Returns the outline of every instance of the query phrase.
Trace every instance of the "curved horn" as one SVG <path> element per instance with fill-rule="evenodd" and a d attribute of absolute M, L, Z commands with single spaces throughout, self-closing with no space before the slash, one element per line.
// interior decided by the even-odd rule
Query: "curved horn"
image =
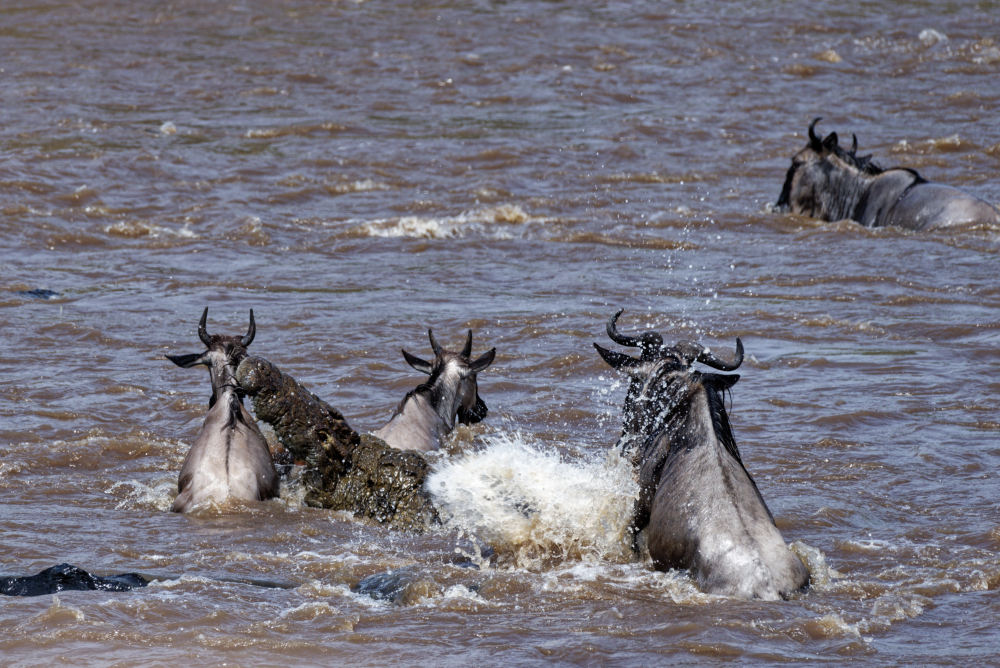
<path fill-rule="evenodd" d="M 472 331 L 473 330 L 469 329 L 467 339 L 461 353 L 462 357 L 468 358 L 471 356 L 472 348 Z"/>
<path fill-rule="evenodd" d="M 200 340 L 207 346 L 211 346 L 211 338 L 207 331 L 206 327 L 207 321 L 208 307 L 205 308 L 199 322 L 198 333 Z"/>
<path fill-rule="evenodd" d="M 641 365 L 642 361 L 619 352 L 606 349 L 595 342 L 593 346 L 608 365 L 615 369 L 627 370 Z"/>
<path fill-rule="evenodd" d="M 443 353 L 443 349 L 441 347 L 436 341 L 433 335 L 431 327 L 428 330 L 428 335 L 431 346 L 435 356 L 439 356 Z"/>
<path fill-rule="evenodd" d="M 737 337 L 735 355 L 729 358 L 720 357 L 704 346 L 694 341 L 681 341 L 675 346 L 675 350 L 684 358 L 689 365 L 697 361 L 719 370 L 730 371 L 737 369 L 743 361 L 744 350 L 741 340 Z"/>
<path fill-rule="evenodd" d="M 248 347 L 254 339 L 255 333 L 255 323 L 254 318 L 253 309 L 250 309 L 250 317 L 248 330 L 246 335 L 241 338 L 241 343 L 244 348 Z"/>
<path fill-rule="evenodd" d="M 663 339 L 661 335 L 654 331 L 646 332 L 637 337 L 630 337 L 622 334 L 617 330 L 616 323 L 618 318 L 625 309 L 621 309 L 610 319 L 607 325 L 607 331 L 609 338 L 621 345 L 632 347 L 638 347 L 642 348 L 642 357 L 647 360 L 663 347 Z"/>
<path fill-rule="evenodd" d="M 739 337 L 737 337 L 735 354 L 731 358 L 727 359 L 718 356 L 707 349 L 697 356 L 696 360 L 716 369 L 724 371 L 732 371 L 736 369 L 741 365 L 744 355 L 744 350 L 743 345 Z"/>
<path fill-rule="evenodd" d="M 858 148 L 858 143 L 857 139 L 856 134 L 852 133 L 852 147 L 850 151 L 850 156 L 855 156 L 856 152 Z"/>
<path fill-rule="evenodd" d="M 618 344 L 631 347 L 638 347 L 640 343 L 639 339 L 623 335 L 618 332 L 616 324 L 619 317 L 623 313 L 624 309 L 619 309 L 608 321 L 606 328 L 609 338 Z"/>
<path fill-rule="evenodd" d="M 811 145 L 816 146 L 821 144 L 821 140 L 817 137 L 814 130 L 815 126 L 823 117 L 815 117 L 809 126 L 808 133 L 809 140 Z"/>

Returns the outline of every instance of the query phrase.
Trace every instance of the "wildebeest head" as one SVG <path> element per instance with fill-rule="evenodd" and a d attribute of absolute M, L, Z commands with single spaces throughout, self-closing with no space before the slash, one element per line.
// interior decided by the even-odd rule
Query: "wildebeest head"
<path fill-rule="evenodd" d="M 181 355 L 165 355 L 168 359 L 180 367 L 187 368 L 198 365 L 203 365 L 209 368 L 213 390 L 210 405 L 214 405 L 218 393 L 227 386 L 239 392 L 239 386 L 235 379 L 236 368 L 247 355 L 247 348 L 255 337 L 255 324 L 253 310 L 250 310 L 249 325 L 246 335 L 234 336 L 209 334 L 206 328 L 208 309 L 206 306 L 201 317 L 198 328 L 198 335 L 207 348 L 206 352 Z"/>
<path fill-rule="evenodd" d="M 404 349 L 402 353 L 407 363 L 415 369 L 430 376 L 427 382 L 416 389 L 424 388 L 431 393 L 431 403 L 439 414 L 447 417 L 448 424 L 455 415 L 461 424 L 473 424 L 482 420 L 488 412 L 487 407 L 478 394 L 477 374 L 485 369 L 494 361 L 496 349 L 492 349 L 475 359 L 471 359 L 472 345 L 472 330 L 468 331 L 467 339 L 462 350 L 456 353 L 443 349 L 434 338 L 432 330 L 428 328 L 428 336 L 435 356 L 433 361 L 429 362 L 409 353 Z M 451 405 L 440 405 L 444 401 Z"/>
<path fill-rule="evenodd" d="M 816 117 L 808 128 L 809 143 L 793 156 L 780 196 L 775 206 L 779 210 L 829 220 L 841 217 L 840 204 L 845 197 L 844 174 L 859 174 L 874 175 L 881 173 L 882 169 L 871 160 L 871 156 L 857 156 L 857 138 L 852 134 L 852 146 L 849 151 L 839 146 L 838 135 L 833 131 L 821 140 L 815 133 L 815 126 L 822 118 Z"/>
<path fill-rule="evenodd" d="M 672 346 L 663 343 L 663 338 L 659 333 L 651 331 L 635 337 L 623 335 L 617 329 L 617 320 L 623 311 L 619 310 L 608 322 L 607 333 L 612 340 L 621 345 L 638 348 L 641 353 L 638 358 L 604 348 L 595 342 L 594 347 L 610 366 L 628 374 L 631 380 L 623 411 L 623 436 L 633 435 L 637 436 L 648 435 L 664 425 L 674 409 L 682 404 L 689 394 L 701 387 L 708 389 L 713 398 L 736 383 L 739 378 L 737 374 L 726 375 L 693 371 L 692 366 L 698 362 L 722 371 L 733 371 L 741 365 L 743 358 L 742 341 L 737 337 L 735 354 L 730 358 L 717 355 L 704 346 L 691 341 L 682 341 Z"/>

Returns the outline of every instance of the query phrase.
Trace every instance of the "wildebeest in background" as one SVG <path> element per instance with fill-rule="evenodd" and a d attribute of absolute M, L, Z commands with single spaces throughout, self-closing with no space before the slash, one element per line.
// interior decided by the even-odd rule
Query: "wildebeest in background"
<path fill-rule="evenodd" d="M 10 596 L 35 596 L 55 594 L 64 591 L 126 591 L 146 586 L 149 580 L 145 577 L 136 573 L 126 573 L 104 577 L 91 574 L 78 567 L 66 563 L 62 563 L 30 576 L 0 576 L 0 594 Z"/>
<path fill-rule="evenodd" d="M 235 373 L 240 361 L 247 356 L 247 349 L 256 334 L 252 308 L 248 332 L 243 336 L 209 335 L 206 329 L 207 306 L 199 321 L 198 335 L 207 348 L 206 352 L 176 356 L 167 355 L 168 359 L 185 369 L 200 364 L 209 368 L 212 391 L 208 413 L 193 445 L 186 457 L 179 477 L 178 494 L 172 506 L 171 511 L 185 512 L 195 506 L 210 501 L 220 502 L 230 497 L 243 500 L 263 500 L 278 496 L 279 479 L 270 451 L 254 420 L 244 407 Z"/>
<path fill-rule="evenodd" d="M 733 436 L 722 396 L 740 377 L 692 370 L 695 361 L 726 372 L 737 369 L 743 361 L 743 346 L 738 338 L 735 356 L 725 359 L 689 340 L 668 347 L 659 333 L 650 331 L 638 337 L 622 336 L 615 326 L 621 310 L 607 324 L 607 333 L 614 342 L 641 350 L 638 358 L 593 345 L 609 365 L 628 374 L 632 379 L 623 409 L 622 456 L 630 456 L 638 471 L 640 494 L 635 506 L 633 531 L 644 531 L 649 553 L 658 569 L 689 568 L 704 592 L 736 597 L 770 599 L 782 598 L 806 586 L 810 575 L 800 559 L 786 545 L 754 481 L 743 464 Z"/>
<path fill-rule="evenodd" d="M 391 446 L 403 450 L 429 451 L 440 449 L 443 440 L 454 428 L 456 423 L 471 424 L 481 421 L 487 415 L 487 407 L 478 394 L 477 374 L 487 368 L 495 358 L 495 347 L 472 361 L 472 333 L 470 329 L 463 350 L 457 353 L 445 350 L 437 343 L 430 328 L 428 336 L 435 356 L 433 362 L 424 361 L 402 349 L 403 357 L 411 367 L 431 377 L 406 395 L 387 424 L 373 433 Z"/>
<path fill-rule="evenodd" d="M 837 134 L 832 132 L 822 141 L 815 133 L 816 117 L 808 127 L 809 144 L 793 156 L 776 208 L 781 210 L 829 221 L 850 219 L 868 227 L 892 225 L 914 230 L 922 230 L 948 226 L 980 224 L 1000 225 L 1000 211 L 987 202 L 951 186 L 926 181 L 913 169 L 901 167 L 883 169 L 871 160 L 871 156 L 856 156 L 857 140 L 855 135 L 850 151 L 839 146 Z"/>

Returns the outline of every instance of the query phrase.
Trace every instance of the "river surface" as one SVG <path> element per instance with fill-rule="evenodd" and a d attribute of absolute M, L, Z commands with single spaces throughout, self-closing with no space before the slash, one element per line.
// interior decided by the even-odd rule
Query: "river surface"
<path fill-rule="evenodd" d="M 53 2 L 0 5 L 0 574 L 27 574 L 66 561 L 99 574 L 135 571 L 157 578 L 148 588 L 126 593 L 80 592 L 0 601 L 0 663 L 7 665 L 623 665 L 753 663 L 972 664 L 997 661 L 1000 615 L 1000 230 L 986 228 L 920 233 L 821 222 L 773 212 L 789 162 L 814 117 L 884 165 L 902 164 L 1000 203 L 1000 6 L 993 2 L 916 2 L 891 6 L 868 2 L 346 2 L 314 1 Z M 197 320 L 208 305 L 210 332 L 243 333 L 253 307 L 258 331 L 252 348 L 342 411 L 356 430 L 376 429 L 421 377 L 403 362 L 400 347 L 428 358 L 427 327 L 453 349 L 474 329 L 474 355 L 496 346 L 498 359 L 478 380 L 491 414 L 478 426 L 460 428 L 434 462 L 432 489 L 448 521 L 440 530 L 414 536 L 301 504 L 302 487 L 288 480 L 278 501 L 213 508 L 184 516 L 168 512 L 181 463 L 203 419 L 209 392 L 207 373 L 176 368 L 163 355 L 198 352 Z M 741 336 L 748 354 L 730 402 L 734 436 L 785 538 L 810 565 L 812 589 L 783 602 L 738 601 L 703 595 L 685 572 L 657 572 L 622 540 L 636 483 L 613 455 L 626 383 L 594 353 L 609 317 L 621 307 L 623 331 L 660 330 L 668 340 L 696 339 L 725 351 Z M 392 604 L 352 592 L 363 577 L 392 570 L 410 579 L 404 596 Z M 493 546 L 491 561 L 479 557 L 478 541 Z"/>

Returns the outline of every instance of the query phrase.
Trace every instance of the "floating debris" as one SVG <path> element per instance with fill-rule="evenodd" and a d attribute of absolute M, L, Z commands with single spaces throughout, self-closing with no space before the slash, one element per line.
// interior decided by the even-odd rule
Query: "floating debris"
<path fill-rule="evenodd" d="M 61 293 L 52 290 L 39 288 L 39 289 L 26 290 L 22 291 L 17 291 L 17 294 L 26 297 L 42 300 L 50 300 L 55 299 L 61 296 Z"/>

